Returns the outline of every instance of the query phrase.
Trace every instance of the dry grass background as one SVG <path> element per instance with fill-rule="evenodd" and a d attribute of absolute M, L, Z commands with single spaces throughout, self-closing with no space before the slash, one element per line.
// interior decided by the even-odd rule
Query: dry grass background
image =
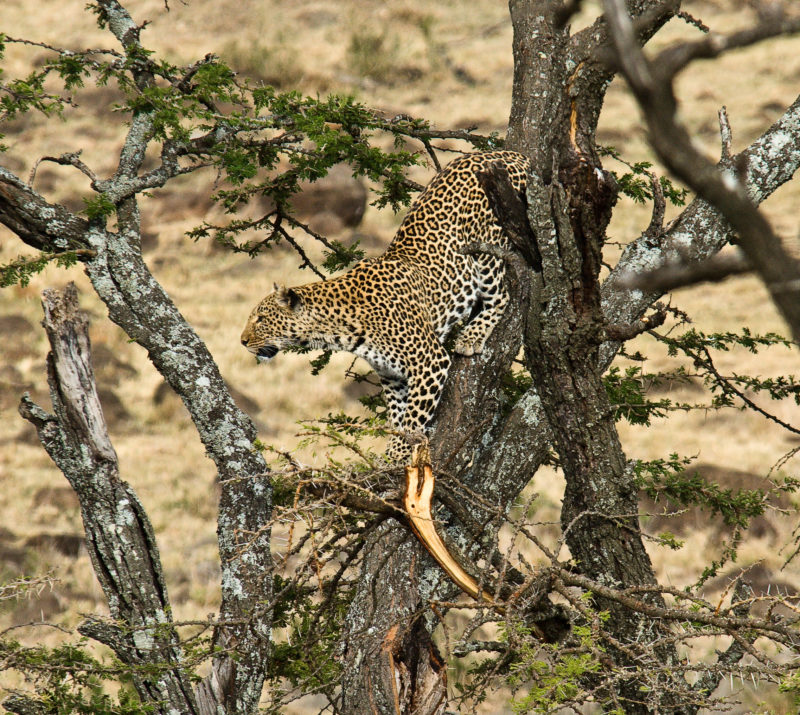
<path fill-rule="evenodd" d="M 40 290 L 75 280 L 82 292 L 82 304 L 92 317 L 91 331 L 101 391 L 124 476 L 135 487 L 155 526 L 177 619 L 201 617 L 214 610 L 219 596 L 215 528 L 216 495 L 213 470 L 180 402 L 166 390 L 144 353 L 109 321 L 80 269 L 48 269 L 29 284 L 0 292 L 0 580 L 51 571 L 57 581 L 37 597 L 3 606 L 0 627 L 40 620 L 74 628 L 82 613 L 105 612 L 105 605 L 80 542 L 81 524 L 76 500 L 15 409 L 24 389 L 47 406 L 44 362 L 47 343 L 40 327 Z M 175 62 L 190 62 L 209 52 L 219 53 L 251 78 L 311 93 L 348 92 L 387 112 L 424 116 L 443 129 L 478 125 L 480 132 L 505 131 L 511 84 L 511 32 L 505 4 L 494 0 L 397 1 L 341 0 L 282 2 L 278 0 L 173 0 L 167 13 L 161 0 L 130 0 L 129 7 L 136 21 L 152 20 L 142 40 Z M 360 412 L 355 390 L 342 377 L 351 360 L 340 354 L 322 377 L 311 378 L 307 356 L 285 355 L 259 369 L 237 340 L 248 311 L 276 280 L 295 285 L 312 279 L 293 254 L 282 250 L 252 260 L 185 239 L 184 232 L 204 220 L 221 218 L 211 199 L 213 175 L 177 180 L 142 204 L 148 264 L 209 347 L 243 407 L 258 421 L 263 441 L 289 449 L 298 442 L 296 420 L 335 411 Z M 679 84 L 683 115 L 711 156 L 718 154 L 717 109 L 726 103 L 734 130 L 734 149 L 741 149 L 771 123 L 796 96 L 800 70 L 800 39 L 781 39 L 688 69 Z M 676 450 L 716 469 L 716 478 L 751 485 L 799 441 L 768 421 L 748 413 L 729 411 L 679 414 L 648 429 L 619 425 L 629 458 L 663 457 Z M 0 163 L 26 177 L 37 157 L 83 149 L 83 159 L 101 175 L 112 170 L 124 129 L 107 116 L 115 91 L 90 89 L 79 96 L 80 108 L 67 112 L 68 123 L 28 115 L 3 128 L 10 150 Z M 704 330 L 735 330 L 742 326 L 788 333 L 756 278 L 747 277 L 679 292 L 673 299 Z M 83 9 L 84 0 L 6 0 L 0 7 L 0 32 L 69 47 L 114 46 Z M 781 570 L 796 517 L 771 511 L 741 549 L 738 566 L 754 565 L 762 586 L 800 587 L 797 563 Z M 683 550 L 650 549 L 661 579 L 674 585 L 693 583 L 704 560 L 720 550 L 719 529 L 690 514 L 668 527 L 687 541 Z M 637 111 L 623 86 L 615 81 L 609 92 L 598 138 L 636 161 L 649 157 Z M 391 237 L 400 217 L 368 207 L 359 226 L 350 228 L 329 214 L 312 217 L 342 241 L 360 238 L 371 254 L 379 253 Z M 798 372 L 798 352 L 778 348 L 755 356 L 738 350 L 719 357 L 725 372 L 777 375 Z M 43 163 L 34 187 L 78 210 L 89 193 L 85 179 L 73 169 Z M 794 250 L 799 247 L 796 214 L 800 182 L 781 189 L 764 207 Z M 731 29 L 749 21 L 742 2 L 707 0 L 688 6 L 714 29 Z M 559 474 L 543 471 L 535 479 L 537 519 L 557 522 L 562 484 Z M 623 244 L 636 237 L 648 221 L 647 210 L 622 199 L 609 234 Z M 772 690 L 744 688 L 742 711 L 790 712 L 789 701 Z M 7 66 L 11 75 L 44 56 L 44 50 L 9 46 Z M 15 237 L 0 227 L 0 262 L 27 251 Z M 667 368 L 674 364 L 643 337 L 637 346 L 653 354 L 647 369 Z M 19 631 L 33 641 L 54 643 L 63 636 L 45 627 Z M 656 44 L 697 32 L 674 20 Z M 789 401 L 772 407 L 785 420 L 799 422 L 797 405 Z M 677 399 L 697 400 L 700 396 L 692 385 L 669 393 Z M 796 456 L 782 471 L 798 475 L 800 464 Z M 496 699 L 484 712 L 506 711 Z M 424 182 L 431 170 L 420 169 L 416 178 Z"/>

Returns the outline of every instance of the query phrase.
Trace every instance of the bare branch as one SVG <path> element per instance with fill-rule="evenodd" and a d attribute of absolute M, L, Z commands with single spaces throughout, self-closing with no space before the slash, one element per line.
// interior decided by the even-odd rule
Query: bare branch
<path fill-rule="evenodd" d="M 730 50 L 744 48 L 774 37 L 797 33 L 800 29 L 800 18 L 788 18 L 777 16 L 770 16 L 754 27 L 744 29 L 726 36 L 713 33 L 698 41 L 681 43 L 661 51 L 652 61 L 659 69 L 659 75 L 662 80 L 670 79 L 676 75 L 695 59 L 713 59 Z"/>
<path fill-rule="evenodd" d="M 654 173 L 649 174 L 653 196 L 653 209 L 650 222 L 644 233 L 645 237 L 654 242 L 659 238 L 663 231 L 664 227 L 663 223 L 666 210 L 666 202 L 660 180 Z"/>
<path fill-rule="evenodd" d="M 98 180 L 93 171 L 80 159 L 81 150 L 63 154 L 58 157 L 48 156 L 40 157 L 34 164 L 29 175 L 28 184 L 32 186 L 34 182 L 37 170 L 40 163 L 46 161 L 53 162 L 62 165 L 73 166 L 77 168 L 91 180 L 93 185 Z"/>
<path fill-rule="evenodd" d="M 646 290 L 650 292 L 666 293 L 672 290 L 705 282 L 720 282 L 732 276 L 753 272 L 753 267 L 740 253 L 719 255 L 699 263 L 686 263 L 668 264 L 652 271 L 638 274 L 624 274 L 620 277 L 621 285 L 628 288 Z"/>
<path fill-rule="evenodd" d="M 647 60 L 636 42 L 631 19 L 627 14 L 623 0 L 605 0 L 604 4 L 616 51 L 616 57 L 646 117 L 650 141 L 659 157 L 669 169 L 700 196 L 719 210 L 739 236 L 739 244 L 763 280 L 774 302 L 788 323 L 796 340 L 800 340 L 800 263 L 787 252 L 769 223 L 753 204 L 742 182 L 729 172 L 723 174 L 697 150 L 685 128 L 677 121 L 676 102 L 671 85 L 672 67 L 681 62 L 682 55 L 674 48 L 675 57 L 665 66 Z M 721 47 L 735 46 L 758 37 L 774 36 L 777 31 L 773 24 L 767 24 L 756 31 L 750 31 L 727 42 L 722 42 Z M 693 57 L 695 50 L 686 50 L 687 61 Z M 796 23 L 789 23 L 793 31 Z"/>
<path fill-rule="evenodd" d="M 667 313 L 666 306 L 660 304 L 656 304 L 656 312 L 633 323 L 627 324 L 606 324 L 604 329 L 606 338 L 608 340 L 623 342 L 631 339 L 639 335 L 662 325 L 666 318 Z"/>

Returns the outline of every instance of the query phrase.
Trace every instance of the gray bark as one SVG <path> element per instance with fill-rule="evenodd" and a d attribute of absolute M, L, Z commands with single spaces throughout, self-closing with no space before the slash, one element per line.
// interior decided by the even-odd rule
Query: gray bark
<path fill-rule="evenodd" d="M 147 351 L 152 362 L 186 405 L 207 452 L 217 467 L 221 493 L 217 528 L 222 571 L 220 625 L 215 631 L 215 642 L 221 654 L 214 659 L 212 672 L 199 691 L 202 712 L 250 713 L 257 709 L 270 652 L 271 615 L 268 605 L 272 595 L 270 539 L 271 491 L 266 464 L 254 444 L 256 432 L 251 420 L 235 406 L 211 354 L 146 267 L 141 255 L 139 215 L 134 191 L 141 190 L 139 176 L 147 146 L 154 137 L 152 117 L 142 111 L 133 116 L 115 172 L 108 180 L 94 182 L 95 188 L 116 202 L 117 232 L 107 231 L 103 219 L 88 221 L 50 203 L 6 169 L 0 168 L 0 221 L 31 246 L 46 251 L 83 249 L 87 274 L 108 311 L 110 318 Z M 110 28 L 126 51 L 139 52 L 139 28 L 116 0 L 100 0 Z M 153 80 L 143 68 L 133 70 L 137 86 L 146 86 Z M 165 172 L 162 183 L 178 170 L 173 165 L 173 174 Z"/>
<path fill-rule="evenodd" d="M 422 616 L 425 607 L 416 577 L 428 557 L 411 534 L 387 521 L 372 533 L 365 544 L 361 576 L 361 586 L 351 606 L 351 616 L 344 625 L 346 633 L 342 658 L 346 665 L 343 677 L 341 711 L 352 713 L 426 713 L 437 714 L 444 711 L 447 693 L 446 664 L 433 643 Z"/>
<path fill-rule="evenodd" d="M 533 174 L 528 188 L 531 221 L 542 258 L 543 271 L 535 281 L 536 289 L 530 303 L 524 341 L 529 369 L 552 431 L 566 483 L 561 516 L 562 528 L 572 559 L 581 573 L 598 582 L 619 587 L 656 585 L 655 577 L 638 525 L 638 495 L 623 452 L 599 366 L 598 353 L 603 327 L 598 277 L 602 242 L 612 206 L 616 198 L 613 180 L 595 167 L 583 164 L 574 174 L 564 174 L 564 185 L 554 182 L 547 187 Z M 631 677 L 616 683 L 614 689 L 600 694 L 629 713 L 646 713 L 655 707 L 672 712 L 682 712 L 669 707 L 670 686 L 649 693 L 645 703 L 637 670 L 642 666 L 630 657 L 643 634 L 654 630 L 647 619 L 616 602 L 598 598 L 594 606 L 610 614 L 604 629 L 611 637 L 608 650 L 616 665 L 631 669 Z M 660 648 L 661 662 L 678 661 L 675 648 Z M 662 606 L 661 596 L 652 596 Z"/>
<path fill-rule="evenodd" d="M 48 378 L 55 415 L 48 414 L 25 396 L 20 406 L 20 413 L 35 426 L 42 444 L 69 481 L 79 498 L 89 554 L 109 605 L 112 622 L 87 620 L 79 628 L 80 632 L 110 646 L 123 663 L 132 667 L 133 682 L 143 702 L 154 706 L 157 712 L 199 713 L 189 676 L 181 667 L 182 655 L 177 635 L 172 627 L 171 611 L 153 528 L 132 487 L 120 479 L 117 456 L 109 437 L 97 393 L 91 362 L 87 318 L 78 308 L 77 293 L 73 283 L 63 292 L 44 291 L 44 325 L 52 348 L 48 358 Z"/>
<path fill-rule="evenodd" d="M 693 57 L 716 57 L 726 48 L 737 46 L 737 39 L 716 37 L 713 42 L 686 43 L 663 51 L 651 61 L 646 59 L 635 40 L 633 25 L 622 0 L 605 0 L 604 5 L 616 52 L 616 58 L 644 114 L 647 123 L 649 142 L 665 166 L 700 196 L 716 208 L 736 232 L 737 242 L 761 277 L 775 304 L 789 325 L 795 339 L 800 342 L 800 263 L 787 251 L 767 220 L 757 209 L 751 198 L 752 190 L 736 176 L 735 165 L 732 161 L 721 170 L 696 149 L 686 129 L 677 118 L 677 104 L 672 85 L 676 73 Z M 738 41 L 744 44 L 781 32 L 796 31 L 800 23 L 776 17 L 765 20 L 761 25 L 739 34 Z"/>
<path fill-rule="evenodd" d="M 149 271 L 142 258 L 139 243 L 139 215 L 135 199 L 126 199 L 117 207 L 118 232 L 109 232 L 99 223 L 85 221 L 48 202 L 8 171 L 0 168 L 0 220 L 29 244 L 55 251 L 62 245 L 90 249 L 95 256 L 86 261 L 86 271 L 97 293 L 108 309 L 110 318 L 147 351 L 151 361 L 185 403 L 208 454 L 217 467 L 221 491 L 218 526 L 222 573 L 221 621 L 233 623 L 216 629 L 217 644 L 227 653 L 214 660 L 214 670 L 207 683 L 207 692 L 215 705 L 236 713 L 250 713 L 257 707 L 270 650 L 270 614 L 263 605 L 271 599 L 271 559 L 268 527 L 271 514 L 271 492 L 266 464 L 254 445 L 256 431 L 250 419 L 236 407 L 209 351 Z M 135 117 L 128 138 L 129 145 L 147 141 L 147 117 Z M 136 172 L 136 165 L 128 165 L 127 171 Z M 128 159 L 124 148 L 121 162 Z"/>

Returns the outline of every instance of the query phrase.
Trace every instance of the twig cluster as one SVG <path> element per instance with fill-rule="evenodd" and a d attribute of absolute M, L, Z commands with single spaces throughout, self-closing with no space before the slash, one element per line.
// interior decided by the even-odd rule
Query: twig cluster
<path fill-rule="evenodd" d="M 473 564 L 463 552 L 457 555 L 486 590 L 506 605 L 504 617 L 482 602 L 451 592 L 450 598 L 437 598 L 428 603 L 432 616 L 442 623 L 446 657 L 463 657 L 480 653 L 483 665 L 459 698 L 464 707 L 484 689 L 508 685 L 536 695 L 539 708 L 577 707 L 593 701 L 615 706 L 619 683 L 644 677 L 663 702 L 715 702 L 707 698 L 723 679 L 783 682 L 799 670 L 798 658 L 786 658 L 786 653 L 800 656 L 800 600 L 791 594 L 755 594 L 748 588 L 746 572 L 733 581 L 714 602 L 694 589 L 653 584 L 633 587 L 610 586 L 582 575 L 561 556 L 569 524 L 552 545 L 536 535 L 544 524 L 526 516 L 534 509 L 535 494 L 513 511 L 521 514 L 511 520 L 504 510 L 445 473 L 437 482 L 437 499 L 448 509 L 461 504 L 455 515 L 476 540 L 484 537 L 488 522 L 495 534 L 502 525 L 510 542 L 501 550 L 497 546 L 485 551 L 482 565 Z M 393 485 L 398 475 L 373 466 L 374 459 L 345 437 L 339 444 L 347 444 L 357 459 L 345 471 L 337 460 L 328 468 L 310 468 L 286 454 L 280 474 L 291 501 L 277 508 L 273 528 L 283 532 L 282 565 L 293 586 L 284 586 L 283 595 L 300 591 L 314 595 L 312 628 L 303 632 L 306 646 L 323 638 L 318 628 L 330 627 L 336 600 L 332 588 L 344 592 L 357 580 L 364 534 L 388 517 L 406 526 Z M 549 594 L 558 594 L 571 627 L 559 642 L 546 646 L 531 631 Z M 634 642 L 620 642 L 605 626 L 604 604 L 614 603 L 643 618 L 648 627 Z M 551 676 L 566 664 L 582 665 L 585 685 L 566 695 Z M 657 654 L 666 646 L 687 654 L 678 662 L 664 664 Z M 337 672 L 322 690 L 331 698 L 332 712 L 337 712 Z M 504 638 L 486 641 L 482 629 L 489 622 L 498 623 Z M 288 698 L 305 691 L 320 674 L 316 671 L 300 688 L 287 691 Z M 613 664 L 607 651 L 626 653 L 625 665 Z M 631 515 L 605 516 L 629 525 Z M 295 608 L 295 626 L 309 619 Z M 464 513 L 482 513 L 480 524 Z M 473 613 L 466 623 L 455 613 Z M 785 654 L 776 658 L 774 647 Z M 598 515 L 580 514 L 575 519 Z"/>
<path fill-rule="evenodd" d="M 800 340 L 800 263 L 788 253 L 770 224 L 754 205 L 740 177 L 742 166 L 736 172 L 737 160 L 727 161 L 730 134 L 726 116 L 721 115 L 723 139 L 723 163 L 732 163 L 733 167 L 720 169 L 702 155 L 678 117 L 673 85 L 676 75 L 694 60 L 712 58 L 734 49 L 750 46 L 771 37 L 800 32 L 800 18 L 791 15 L 783 3 L 771 4 L 769 12 L 761 12 L 756 25 L 727 35 L 712 33 L 700 40 L 680 43 L 664 49 L 653 58 L 646 58 L 637 39 L 636 28 L 622 0 L 604 0 L 604 8 L 614 49 L 612 61 L 626 78 L 645 116 L 651 145 L 665 165 L 701 197 L 713 205 L 731 225 L 738 235 L 738 243 L 749 261 L 764 281 L 776 305 L 791 327 L 795 340 Z"/>

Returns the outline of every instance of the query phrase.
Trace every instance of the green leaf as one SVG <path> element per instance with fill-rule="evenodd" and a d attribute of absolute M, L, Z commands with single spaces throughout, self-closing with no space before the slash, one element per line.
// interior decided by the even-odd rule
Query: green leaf
<path fill-rule="evenodd" d="M 84 207 L 82 212 L 91 220 L 100 219 L 114 214 L 116 208 L 114 204 L 106 195 L 101 193 L 90 198 L 83 197 Z"/>

